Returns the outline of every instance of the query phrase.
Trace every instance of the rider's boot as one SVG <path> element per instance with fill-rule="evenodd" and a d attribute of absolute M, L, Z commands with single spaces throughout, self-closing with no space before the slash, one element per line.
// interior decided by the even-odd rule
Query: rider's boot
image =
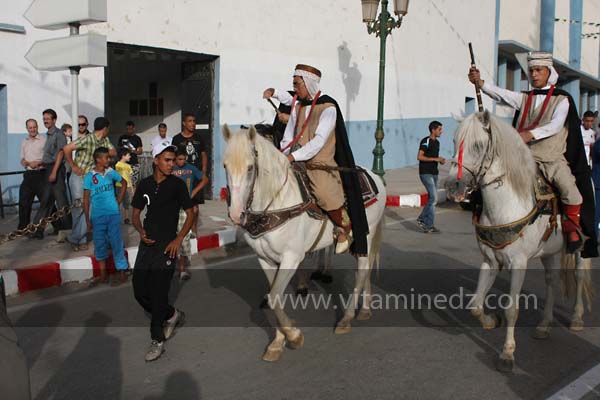
<path fill-rule="evenodd" d="M 341 208 L 327 212 L 329 216 L 332 221 L 336 226 L 335 232 L 336 236 L 336 244 L 335 253 L 340 254 L 345 252 L 349 249 L 352 239 L 352 234 L 351 223 L 345 207 L 341 207 Z"/>
<path fill-rule="evenodd" d="M 562 227 L 567 239 L 567 253 L 574 253 L 580 249 L 582 245 L 581 229 L 580 222 L 580 212 L 581 204 L 577 205 L 563 205 L 563 212 Z"/>

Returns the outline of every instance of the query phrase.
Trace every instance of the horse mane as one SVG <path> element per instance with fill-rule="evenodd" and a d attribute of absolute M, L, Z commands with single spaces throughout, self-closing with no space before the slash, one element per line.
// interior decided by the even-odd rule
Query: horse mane
<path fill-rule="evenodd" d="M 258 162 L 258 174 L 256 180 L 255 187 L 261 190 L 254 190 L 254 201 L 258 204 L 264 205 L 274 198 L 277 193 L 286 179 L 285 175 L 287 169 L 291 169 L 291 165 L 287 160 L 286 156 L 268 140 L 259 134 L 254 134 L 254 144 L 249 136 L 249 129 L 242 129 L 230 136 L 224 157 L 224 162 L 231 174 L 246 174 L 248 165 L 253 165 L 254 161 L 254 156 L 253 151 L 256 150 Z M 288 178 L 288 182 L 293 180 Z"/>
<path fill-rule="evenodd" d="M 488 146 L 489 135 L 485 129 L 490 128 L 492 142 L 489 150 L 499 162 L 500 168 L 505 173 L 506 183 L 511 185 L 517 196 L 522 199 L 527 199 L 531 197 L 537 173 L 537 167 L 529 148 L 522 140 L 518 132 L 510 125 L 489 111 L 471 114 L 461 123 L 456 133 L 455 150 L 457 150 L 460 143 L 464 140 L 464 150 L 478 154 L 485 152 Z"/>

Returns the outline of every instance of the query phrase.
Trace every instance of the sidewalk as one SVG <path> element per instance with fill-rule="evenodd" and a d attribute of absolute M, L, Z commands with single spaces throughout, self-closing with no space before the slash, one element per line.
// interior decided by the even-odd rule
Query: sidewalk
<path fill-rule="evenodd" d="M 20 238 L 0 245 L 0 273 L 4 278 L 8 294 L 14 294 L 63 284 L 67 282 L 82 282 L 98 274 L 98 266 L 93 254 L 93 243 L 89 243 L 88 250 L 74 252 L 68 243 L 57 243 L 58 236 L 46 235 L 43 240 Z M 217 248 L 236 243 L 240 233 L 228 220 L 226 202 L 219 200 L 211 200 L 200 206 L 200 214 L 197 239 L 192 239 L 192 254 L 207 249 Z M 417 165 L 403 168 L 386 171 L 385 177 L 388 195 L 386 203 L 387 207 L 419 207 L 427 203 L 427 196 L 419 178 Z M 139 242 L 139 235 L 132 225 L 123 225 L 122 229 L 124 245 L 130 265 L 133 268 Z M 5 210 L 6 218 L 0 220 L 0 235 L 13 231 L 17 225 L 18 217 L 15 208 Z M 440 171 L 440 178 L 438 187 L 443 188 L 443 182 L 448 174 L 449 166 L 443 166 Z M 438 201 L 445 201 L 445 191 L 438 188 Z M 109 270 L 113 261 L 109 260 L 108 265 Z M 50 227 L 46 232 L 52 232 Z"/>
<path fill-rule="evenodd" d="M 18 269 L 55 262 L 67 259 L 89 256 L 93 256 L 93 243 L 88 243 L 88 250 L 74 252 L 68 243 L 57 243 L 58 236 L 45 235 L 43 240 L 20 238 L 0 245 L 0 270 L 11 269 Z M 200 207 L 200 213 L 198 231 L 200 249 L 208 248 L 210 244 L 202 242 L 205 237 L 207 241 L 211 235 L 230 226 L 227 220 L 227 211 L 224 202 L 217 201 L 208 201 Z M 18 216 L 13 209 L 6 209 L 6 219 L 0 219 L 0 234 L 5 234 L 10 232 L 18 226 Z M 139 235 L 132 225 L 122 225 L 123 242 L 125 248 L 137 247 L 139 242 Z M 51 232 L 53 228 L 47 228 L 46 233 Z"/>

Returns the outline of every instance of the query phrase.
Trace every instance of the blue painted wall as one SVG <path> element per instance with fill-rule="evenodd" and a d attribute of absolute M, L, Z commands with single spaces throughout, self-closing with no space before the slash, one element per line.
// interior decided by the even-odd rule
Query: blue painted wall
<path fill-rule="evenodd" d="M 555 20 L 554 22 L 555 14 L 555 0 L 542 0 L 541 4 L 540 21 L 540 50 L 552 53 L 554 52 L 554 36 Z"/>

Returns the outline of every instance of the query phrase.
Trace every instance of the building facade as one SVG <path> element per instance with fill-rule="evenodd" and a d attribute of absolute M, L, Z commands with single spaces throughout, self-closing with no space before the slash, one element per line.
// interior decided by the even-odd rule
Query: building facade
<path fill-rule="evenodd" d="M 271 0 L 210 2 L 206 1 L 108 0 L 108 22 L 82 27 L 81 32 L 95 32 L 108 36 L 108 67 L 83 69 L 80 76 L 80 112 L 91 120 L 103 114 L 111 120 L 111 138 L 115 139 L 125 131 L 125 121 L 134 120 L 147 150 L 160 122 L 166 122 L 171 136 L 180 131 L 182 112 L 193 112 L 197 117 L 198 129 L 209 146 L 213 195 L 226 183 L 221 161 L 224 145 L 220 127 L 273 121 L 274 111 L 261 95 L 266 87 L 291 89 L 293 67 L 298 63 L 312 64 L 322 70 L 321 90 L 338 100 L 345 117 L 355 158 L 362 165 L 371 167 L 376 123 L 379 55 L 379 40 L 365 31 L 359 0 L 285 2 Z M 440 120 L 446 129 L 441 141 L 442 155 L 450 158 L 453 152 L 452 135 L 459 118 L 475 110 L 474 90 L 465 77 L 470 63 L 467 43 L 471 41 L 484 79 L 493 79 L 504 87 L 524 88 L 514 57 L 517 51 L 550 47 L 566 73 L 561 84 L 595 110 L 598 86 L 598 38 L 580 36 L 591 32 L 591 25 L 560 21 L 600 21 L 600 8 L 591 0 L 424 0 L 412 1 L 401 28 L 393 31 L 388 40 L 386 72 L 384 162 L 385 169 L 416 164 L 417 147 L 431 120 Z M 0 24 L 0 171 L 19 170 L 18 148 L 25 135 L 25 119 L 36 118 L 42 128 L 41 111 L 53 107 L 59 114 L 59 123 L 70 122 L 70 72 L 37 72 L 23 57 L 34 41 L 68 35 L 67 30 L 49 31 L 35 29 L 22 17 L 32 1 L 17 0 L 4 4 Z M 19 180 L 3 178 L 2 187 L 4 199 L 15 199 Z M 495 107 L 489 99 L 484 99 L 486 109 Z"/>

